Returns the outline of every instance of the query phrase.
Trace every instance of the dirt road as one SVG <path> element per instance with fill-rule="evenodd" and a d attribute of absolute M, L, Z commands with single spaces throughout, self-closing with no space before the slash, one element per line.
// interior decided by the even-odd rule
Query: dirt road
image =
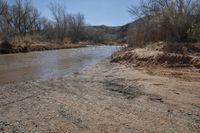
<path fill-rule="evenodd" d="M 109 61 L 104 61 L 94 66 L 86 69 L 78 73 L 58 79 L 53 79 L 45 81 L 33 81 L 14 84 L 9 84 L 0 86 L 0 132 L 31 133 L 39 132 L 44 133 L 81 132 L 114 133 L 119 132 L 123 133 L 142 132 L 178 132 L 182 133 L 193 132 L 200 133 L 200 82 L 196 81 L 185 81 L 182 79 L 178 79 L 159 76 L 153 76 L 140 71 L 117 64 L 110 64 Z"/>

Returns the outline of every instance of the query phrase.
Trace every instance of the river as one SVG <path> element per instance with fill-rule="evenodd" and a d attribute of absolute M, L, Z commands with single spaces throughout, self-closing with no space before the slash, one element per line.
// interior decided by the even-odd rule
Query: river
<path fill-rule="evenodd" d="M 112 54 L 112 53 L 117 51 L 121 48 L 118 46 L 96 46 L 94 47 L 89 47 L 73 49 L 54 50 L 52 51 L 32 52 L 28 53 L 12 54 L 4 55 L 0 55 L 0 84 L 5 84 L 9 83 L 26 81 L 33 80 L 41 80 L 53 78 L 62 77 L 62 76 L 75 73 L 88 66 L 94 65 L 104 59 L 109 58 Z"/>

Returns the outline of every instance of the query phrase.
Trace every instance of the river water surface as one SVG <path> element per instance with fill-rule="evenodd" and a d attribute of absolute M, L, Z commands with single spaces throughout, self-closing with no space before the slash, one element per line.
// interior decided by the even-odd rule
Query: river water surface
<path fill-rule="evenodd" d="M 117 51 L 121 48 L 118 46 L 98 46 L 94 47 L 90 47 L 74 49 L 70 49 L 58 50 L 50 51 L 34 52 L 18 54 L 0 55 L 0 84 L 4 84 L 8 83 L 26 81 L 31 80 L 48 79 L 57 77 L 61 77 L 65 75 L 75 73 L 88 66 L 94 65 L 95 64 L 106 58 L 109 58 L 113 52 Z"/>

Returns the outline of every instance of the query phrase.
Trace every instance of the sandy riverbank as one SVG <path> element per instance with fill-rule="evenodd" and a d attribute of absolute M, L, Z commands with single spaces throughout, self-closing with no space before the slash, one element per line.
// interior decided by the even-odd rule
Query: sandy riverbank
<path fill-rule="evenodd" d="M 192 80 L 188 81 L 181 78 L 158 76 L 152 74 L 148 74 L 144 69 L 137 70 L 133 68 L 128 68 L 123 65 L 117 64 L 112 64 L 107 60 L 73 75 L 67 76 L 57 79 L 53 79 L 45 81 L 33 81 L 14 84 L 9 84 L 0 86 L 0 132 L 49 132 L 47 133 L 62 132 L 114 132 L 112 133 L 121 132 L 170 132 L 200 132 L 200 80 Z"/>

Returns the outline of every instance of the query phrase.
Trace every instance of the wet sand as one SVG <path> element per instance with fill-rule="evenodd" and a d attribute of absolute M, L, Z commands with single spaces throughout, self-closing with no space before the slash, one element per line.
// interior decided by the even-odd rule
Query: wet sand
<path fill-rule="evenodd" d="M 167 132 L 165 133 L 178 132 L 184 133 L 193 132 L 200 132 L 200 81 L 186 81 L 182 79 L 170 77 L 166 77 L 147 74 L 145 71 L 127 67 L 123 65 L 109 63 L 108 59 L 96 65 L 85 69 L 72 75 L 70 75 L 60 78 L 48 80 L 43 80 L 24 82 L 4 85 L 0 86 L 0 132 L 34 132 L 48 133 L 73 132 L 81 132 L 102 133 L 107 132 L 112 133 L 120 132 L 124 133 L 141 132 Z"/>

